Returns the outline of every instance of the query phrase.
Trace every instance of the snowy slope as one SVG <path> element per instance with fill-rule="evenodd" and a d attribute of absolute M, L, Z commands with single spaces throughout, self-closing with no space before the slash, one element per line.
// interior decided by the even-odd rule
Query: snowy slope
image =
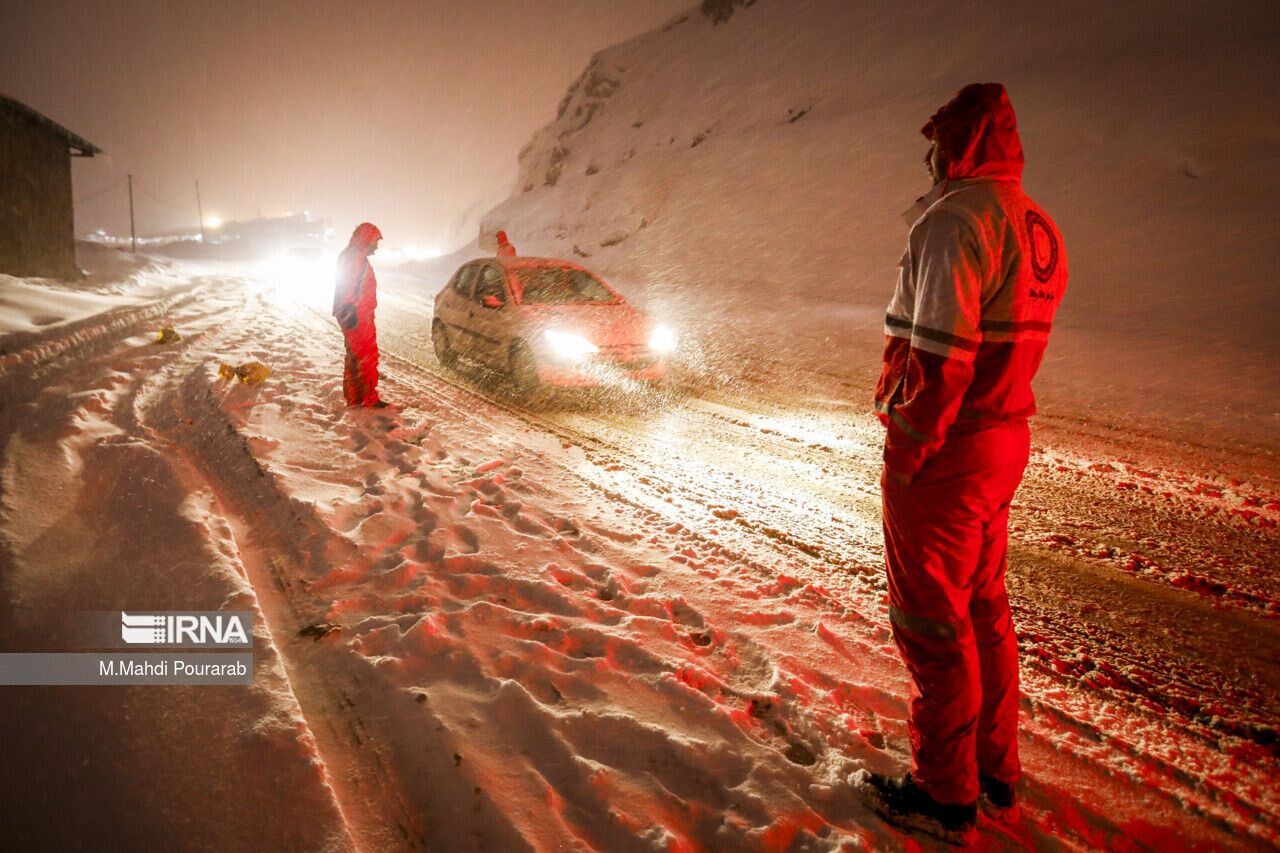
<path fill-rule="evenodd" d="M 1184 11 L 1159 4 L 852 4 L 837 0 L 760 0 L 718 24 L 695 10 L 648 34 L 600 52 L 569 91 L 554 117 L 521 152 L 517 192 L 484 219 L 482 235 L 504 227 L 523 252 L 580 258 L 697 334 L 697 369 L 730 382 L 744 377 L 743 353 L 766 353 L 815 375 L 793 377 L 795 389 L 819 391 L 821 374 L 835 374 L 847 382 L 838 393 L 864 395 L 879 341 L 879 325 L 907 231 L 898 215 L 928 188 L 919 126 L 963 83 L 999 79 L 1012 93 L 1027 154 L 1026 189 L 1055 215 L 1067 239 L 1073 278 L 1041 381 L 1045 402 L 1107 408 L 1122 424 L 1131 413 L 1148 418 L 1154 400 L 1169 418 L 1222 426 L 1224 408 L 1240 438 L 1267 445 L 1276 422 L 1280 384 L 1271 366 L 1280 352 L 1272 332 L 1279 318 L 1271 243 L 1262 238 L 1280 182 L 1280 95 L 1270 82 L 1280 76 L 1280 19 L 1263 4 L 1203 4 Z"/>

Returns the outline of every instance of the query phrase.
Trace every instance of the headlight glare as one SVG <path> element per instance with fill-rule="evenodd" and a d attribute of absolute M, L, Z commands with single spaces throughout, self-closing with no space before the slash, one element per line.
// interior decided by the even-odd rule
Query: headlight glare
<path fill-rule="evenodd" d="M 676 346 L 676 339 L 674 331 L 668 326 L 664 324 L 659 324 L 652 329 L 649 345 L 651 350 L 660 354 L 667 354 L 675 350 Z"/>
<path fill-rule="evenodd" d="M 544 335 L 550 350 L 555 356 L 566 359 L 579 360 L 597 353 L 600 349 L 584 337 L 577 334 L 548 329 Z"/>

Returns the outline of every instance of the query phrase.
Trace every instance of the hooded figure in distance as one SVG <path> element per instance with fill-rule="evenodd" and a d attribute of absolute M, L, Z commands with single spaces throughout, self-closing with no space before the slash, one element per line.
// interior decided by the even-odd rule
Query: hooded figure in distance
<path fill-rule="evenodd" d="M 333 307 L 333 314 L 343 331 L 346 349 L 343 388 L 348 406 L 385 407 L 377 392 L 379 355 L 374 318 L 377 301 L 377 281 L 369 260 L 383 236 L 378 228 L 370 223 L 361 223 L 354 231 L 347 246 L 338 258 Z"/>
<path fill-rule="evenodd" d="M 496 257 L 516 257 L 516 248 L 509 242 L 507 234 L 504 230 L 500 230 L 496 233 L 497 245 Z"/>
<path fill-rule="evenodd" d="M 1008 512 L 1030 454 L 1028 418 L 1036 411 L 1030 383 L 1039 366 L 1067 283 L 1067 259 L 1061 234 L 1047 213 L 1026 195 L 1021 184 L 1023 156 L 1015 115 L 1003 85 L 971 84 L 937 112 L 921 131 L 931 144 L 926 160 L 935 185 L 910 214 L 913 223 L 885 323 L 886 343 L 874 407 L 886 428 L 882 498 L 891 623 L 895 640 L 911 676 L 910 728 L 913 773 L 899 778 L 870 774 L 876 809 L 890 821 L 926 823 L 945 836 L 965 833 L 974 826 L 979 798 L 999 815 L 1012 815 L 1020 769 L 1017 736 L 1019 701 L 1018 653 L 1005 584 Z"/>

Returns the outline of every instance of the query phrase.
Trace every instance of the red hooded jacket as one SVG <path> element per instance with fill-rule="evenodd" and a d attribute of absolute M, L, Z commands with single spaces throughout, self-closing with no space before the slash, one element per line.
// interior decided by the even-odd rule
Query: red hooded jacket
<path fill-rule="evenodd" d="M 975 84 L 965 87 L 930 119 L 921 132 L 939 145 L 947 177 L 919 202 L 924 212 L 914 222 L 900 266 L 898 284 L 886 314 L 883 368 L 876 390 L 875 408 L 886 426 L 885 461 L 891 472 L 913 477 L 944 442 L 949 428 L 968 429 L 1027 417 L 1036 411 L 1030 383 L 1041 362 L 1053 317 L 1067 287 L 1067 262 L 1062 236 L 1049 216 L 1022 191 L 1021 177 L 1024 161 L 1014 113 L 1003 85 Z"/>
<path fill-rule="evenodd" d="M 372 223 L 361 223 L 353 232 L 347 246 L 338 258 L 333 305 L 333 316 L 340 317 L 351 308 L 355 309 L 356 314 L 363 321 L 372 317 L 377 304 L 377 284 L 373 269 L 368 260 L 370 249 L 382 236 L 380 230 Z"/>

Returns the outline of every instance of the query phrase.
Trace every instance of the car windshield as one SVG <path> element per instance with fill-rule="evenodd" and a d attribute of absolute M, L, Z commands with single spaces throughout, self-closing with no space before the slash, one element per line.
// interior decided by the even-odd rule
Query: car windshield
<path fill-rule="evenodd" d="M 530 267 L 516 270 L 522 288 L 522 302 L 537 304 L 602 303 L 616 302 L 616 296 L 597 279 L 588 272 L 567 267 Z"/>

